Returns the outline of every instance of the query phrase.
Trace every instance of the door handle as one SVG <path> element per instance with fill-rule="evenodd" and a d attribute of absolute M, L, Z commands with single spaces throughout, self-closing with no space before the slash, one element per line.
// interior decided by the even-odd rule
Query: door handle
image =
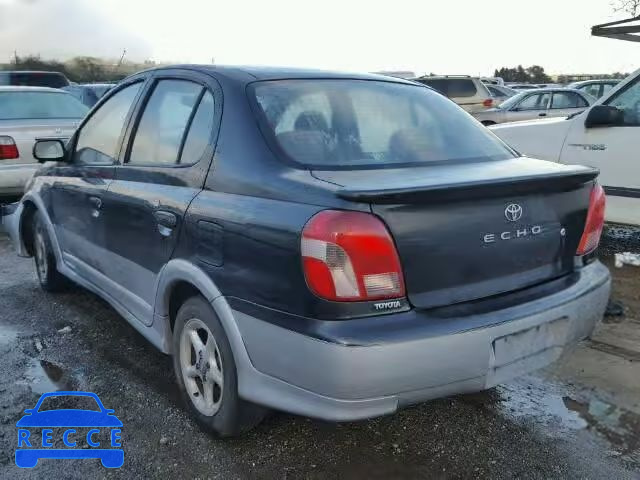
<path fill-rule="evenodd" d="M 547 116 L 547 113 L 546 113 L 542 112 L 544 113 L 539 113 L 539 115 L 537 116 L 543 117 Z"/>
<path fill-rule="evenodd" d="M 91 212 L 91 216 L 94 218 L 98 218 L 100 215 L 100 210 L 102 206 L 102 201 L 99 197 L 91 196 L 90 196 L 88 200 L 92 207 Z"/>
<path fill-rule="evenodd" d="M 102 206 L 102 200 L 98 197 L 93 196 L 89 197 L 89 202 L 95 210 L 100 210 Z"/>
<path fill-rule="evenodd" d="M 161 235 L 167 237 L 171 235 L 172 231 L 177 225 L 177 216 L 173 213 L 161 210 L 157 210 L 153 214 L 158 226 L 158 230 Z"/>

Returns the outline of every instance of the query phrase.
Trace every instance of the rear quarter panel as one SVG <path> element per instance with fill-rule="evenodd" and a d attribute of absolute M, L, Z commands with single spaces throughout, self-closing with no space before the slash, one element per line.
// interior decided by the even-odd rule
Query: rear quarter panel
<path fill-rule="evenodd" d="M 324 208 L 319 206 L 265 198 L 209 191 L 204 190 L 194 199 L 187 214 L 179 249 L 174 256 L 188 259 L 206 273 L 225 296 L 288 312 L 303 312 L 310 295 L 304 278 L 299 251 L 300 233 L 310 217 Z"/>

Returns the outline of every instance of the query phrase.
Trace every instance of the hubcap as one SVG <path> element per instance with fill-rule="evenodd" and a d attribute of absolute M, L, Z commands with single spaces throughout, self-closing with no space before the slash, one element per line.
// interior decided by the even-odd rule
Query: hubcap
<path fill-rule="evenodd" d="M 203 321 L 194 318 L 187 321 L 182 331 L 180 341 L 180 362 L 183 381 L 187 392 L 193 404 L 200 413 L 207 416 L 213 416 L 219 409 L 221 404 L 223 389 L 223 367 L 220 352 L 212 332 Z"/>
<path fill-rule="evenodd" d="M 35 250 L 35 260 L 38 274 L 40 279 L 42 280 L 46 279 L 47 271 L 46 250 L 43 236 L 39 232 L 35 236 L 35 240 L 34 244 Z"/>

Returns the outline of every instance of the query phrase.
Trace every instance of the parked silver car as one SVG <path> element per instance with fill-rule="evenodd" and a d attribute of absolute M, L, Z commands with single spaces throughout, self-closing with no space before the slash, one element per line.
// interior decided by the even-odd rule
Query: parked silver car
<path fill-rule="evenodd" d="M 579 90 L 592 96 L 597 99 L 602 97 L 619 84 L 623 80 L 619 79 L 598 79 L 594 80 L 590 80 L 575 82 L 568 85 L 567 88 Z"/>
<path fill-rule="evenodd" d="M 86 106 L 70 94 L 61 90 L 43 87 L 9 86 L 0 86 L 0 199 L 21 196 L 25 185 L 39 166 L 31 153 L 36 139 L 43 138 L 69 138 L 88 110 Z"/>
<path fill-rule="evenodd" d="M 521 92 L 505 101 L 497 107 L 474 114 L 475 118 L 485 125 L 489 125 L 540 118 L 559 117 L 567 116 L 585 109 L 597 100 L 586 93 L 575 90 L 558 88 L 556 89 L 539 89 Z"/>

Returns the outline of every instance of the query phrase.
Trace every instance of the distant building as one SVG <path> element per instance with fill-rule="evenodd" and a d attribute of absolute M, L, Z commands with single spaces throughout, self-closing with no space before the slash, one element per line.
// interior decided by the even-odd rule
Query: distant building
<path fill-rule="evenodd" d="M 574 82 L 589 80 L 601 79 L 614 78 L 620 78 L 625 75 L 611 74 L 560 74 L 558 75 L 551 75 L 551 77 L 556 83 L 566 84 Z"/>

